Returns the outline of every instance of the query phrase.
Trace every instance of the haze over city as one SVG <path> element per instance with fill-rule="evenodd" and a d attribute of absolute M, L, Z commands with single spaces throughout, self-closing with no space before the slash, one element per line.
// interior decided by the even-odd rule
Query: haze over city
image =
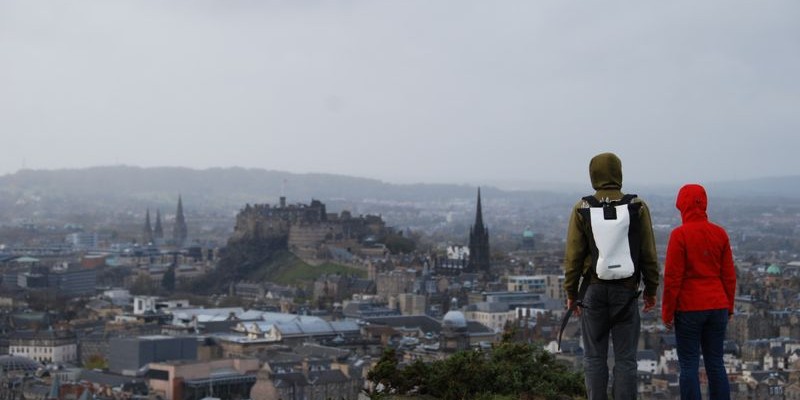
<path fill-rule="evenodd" d="M 23 169 L 79 168 L 98 165 L 177 166 L 200 168 L 238 166 L 297 172 L 322 172 L 376 178 L 393 182 L 428 182 L 477 183 L 487 181 L 586 182 L 588 158 L 601 151 L 615 151 L 623 160 L 627 183 L 668 183 L 727 180 L 796 174 L 800 167 L 796 152 L 799 143 L 800 59 L 800 4 L 792 1 L 755 2 L 735 1 L 631 3 L 409 1 L 391 2 L 114 1 L 33 2 L 10 0 L 0 4 L 0 137 L 5 154 L 0 160 L 0 175 Z"/>
<path fill-rule="evenodd" d="M 0 0 L 0 329 L 0 400 L 66 400 L 589 399 L 613 397 L 655 400 L 693 397 L 800 400 L 800 112 L 800 2 L 724 0 L 652 2 L 348 0 L 84 0 L 54 1 Z"/>

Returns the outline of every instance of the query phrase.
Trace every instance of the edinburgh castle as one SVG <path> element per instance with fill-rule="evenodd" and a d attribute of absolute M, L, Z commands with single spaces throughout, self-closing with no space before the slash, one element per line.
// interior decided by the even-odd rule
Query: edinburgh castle
<path fill-rule="evenodd" d="M 279 205 L 262 204 L 246 205 L 237 215 L 235 228 L 232 240 L 246 239 L 281 240 L 287 242 L 287 250 L 306 260 L 341 259 L 345 256 L 353 255 L 363 257 L 383 254 L 384 248 L 380 243 L 381 239 L 391 232 L 380 216 L 372 215 L 353 217 L 349 211 L 343 211 L 339 214 L 327 213 L 325 204 L 318 200 L 312 200 L 310 204 L 286 204 L 286 198 L 281 196 Z"/>

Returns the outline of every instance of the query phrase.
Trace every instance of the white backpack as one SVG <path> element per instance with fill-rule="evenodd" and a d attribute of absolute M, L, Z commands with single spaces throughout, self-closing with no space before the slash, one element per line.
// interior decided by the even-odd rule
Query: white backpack
<path fill-rule="evenodd" d="M 590 244 L 594 269 L 599 279 L 611 281 L 633 277 L 637 270 L 640 240 L 639 233 L 639 211 L 642 203 L 631 201 L 638 196 L 632 194 L 628 194 L 615 201 L 599 201 L 593 196 L 588 196 L 583 198 L 590 206 L 580 210 L 590 230 Z"/>

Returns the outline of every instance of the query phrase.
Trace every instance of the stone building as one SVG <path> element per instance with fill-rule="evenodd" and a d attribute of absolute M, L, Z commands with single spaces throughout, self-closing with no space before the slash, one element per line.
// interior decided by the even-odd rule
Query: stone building
<path fill-rule="evenodd" d="M 375 284 L 369 280 L 347 275 L 331 274 L 327 274 L 319 277 L 314 283 L 313 296 L 314 300 L 339 301 L 350 298 L 355 294 L 371 294 L 375 293 Z"/>
<path fill-rule="evenodd" d="M 438 274 L 453 275 L 458 275 L 466 273 L 477 273 L 485 275 L 490 273 L 491 265 L 490 258 L 489 235 L 488 229 L 484 224 L 482 212 L 481 193 L 479 188 L 478 190 L 476 211 L 474 224 L 470 228 L 468 246 L 457 245 L 448 247 L 446 256 L 435 258 L 435 269 Z"/>
<path fill-rule="evenodd" d="M 18 331 L 10 333 L 9 344 L 9 354 L 13 356 L 23 356 L 44 363 L 66 363 L 76 361 L 78 357 L 77 344 L 77 337 L 73 332 L 61 330 L 45 330 L 43 331 Z"/>
<path fill-rule="evenodd" d="M 180 248 L 184 247 L 188 238 L 188 228 L 186 223 L 183 209 L 182 200 L 181 196 L 179 195 L 178 203 L 176 213 L 175 222 L 173 230 L 173 242 L 176 248 Z"/>
<path fill-rule="evenodd" d="M 470 229 L 469 240 L 469 258 L 468 267 L 466 272 L 478 272 L 489 273 L 491 265 L 490 260 L 489 235 L 488 228 L 484 226 L 482 212 L 480 188 L 478 192 L 476 211 L 475 222 Z"/>
<path fill-rule="evenodd" d="M 319 224 L 327 221 L 327 215 L 325 205 L 317 200 L 312 200 L 311 204 L 286 205 L 285 197 L 281 197 L 280 205 L 276 206 L 265 204 L 246 205 L 237 215 L 233 238 L 240 238 L 249 236 L 267 238 L 284 237 L 288 238 L 290 226 L 295 223 L 300 224 Z"/>
<path fill-rule="evenodd" d="M 755 312 L 735 314 L 728 327 L 728 338 L 732 339 L 740 343 L 756 339 L 778 336 L 779 328 L 773 325 L 772 320 L 769 314 L 763 310 L 753 311 Z"/>
<path fill-rule="evenodd" d="M 380 216 L 371 215 L 354 217 L 349 211 L 343 211 L 339 214 L 327 213 L 325 204 L 318 200 L 312 200 L 310 204 L 287 204 L 285 198 L 281 197 L 279 205 L 262 204 L 248 205 L 237 214 L 235 228 L 231 240 L 250 239 L 275 241 L 294 253 L 304 259 L 325 259 L 334 258 L 337 254 L 337 250 L 342 250 L 350 256 L 365 253 L 364 249 L 376 248 L 381 250 L 378 241 L 393 230 L 387 227 Z"/>
<path fill-rule="evenodd" d="M 396 295 L 396 304 L 402 315 L 425 315 L 428 307 L 428 301 L 427 296 L 418 294 L 406 293 Z"/>
<path fill-rule="evenodd" d="M 450 275 L 458 275 L 468 271 L 468 267 L 470 252 L 469 246 L 453 245 L 446 248 L 446 255 L 434 259 L 435 262 L 434 267 L 437 274 Z"/>
<path fill-rule="evenodd" d="M 142 232 L 142 243 L 149 244 L 154 247 L 163 245 L 165 240 L 164 235 L 164 229 L 160 210 L 156 209 L 155 225 L 151 224 L 150 211 L 148 207 L 145 216 L 145 220 Z M 175 247 L 180 249 L 187 245 L 188 237 L 188 228 L 185 217 L 182 201 L 182 196 L 179 195 L 176 211 L 172 235 L 172 243 Z"/>
<path fill-rule="evenodd" d="M 399 268 L 394 270 L 377 274 L 376 281 L 376 292 L 385 299 L 388 299 L 389 297 L 412 292 L 417 278 L 417 272 L 415 269 L 405 268 Z"/>
<path fill-rule="evenodd" d="M 286 347 L 274 347 L 258 355 L 264 364 L 258 375 L 258 379 L 249 396 L 254 400 L 325 400 L 334 398 L 339 399 L 357 399 L 364 383 L 365 363 L 357 359 L 350 361 L 349 352 L 317 345 L 303 345 L 293 349 Z"/>
<path fill-rule="evenodd" d="M 189 398 L 197 399 L 216 396 L 222 398 L 247 398 L 256 380 L 256 374 L 259 369 L 259 361 L 254 358 L 231 358 L 227 359 L 198 361 L 173 361 L 152 363 L 148 364 L 148 370 L 146 376 L 149 386 L 155 394 L 166 400 L 179 400 Z"/>
<path fill-rule="evenodd" d="M 451 310 L 444 315 L 442 323 L 440 336 L 441 340 L 441 349 L 445 351 L 452 352 L 469 349 L 470 345 L 470 341 L 467 321 L 464 315 L 461 311 Z"/>

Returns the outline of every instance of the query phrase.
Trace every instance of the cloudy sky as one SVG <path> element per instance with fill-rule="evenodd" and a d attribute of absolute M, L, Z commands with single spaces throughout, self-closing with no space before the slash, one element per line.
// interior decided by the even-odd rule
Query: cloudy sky
<path fill-rule="evenodd" d="M 1 0 L 0 13 L 0 175 L 24 168 L 47 169 L 110 165 L 213 167 L 239 166 L 298 172 L 323 172 L 377 178 L 392 182 L 478 183 L 493 181 L 585 182 L 589 157 L 599 152 L 614 151 L 623 159 L 626 182 L 675 183 L 800 174 L 800 1 L 708 1 L 634 2 L 409 0 L 383 1 L 204 0 L 180 1 L 51 1 Z"/>

